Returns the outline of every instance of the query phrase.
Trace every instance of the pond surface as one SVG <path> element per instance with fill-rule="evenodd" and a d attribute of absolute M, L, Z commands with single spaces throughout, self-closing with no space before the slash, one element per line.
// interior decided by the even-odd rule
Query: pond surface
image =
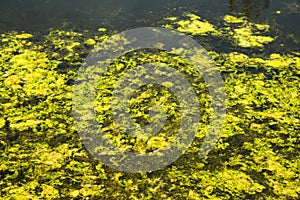
<path fill-rule="evenodd" d="M 300 2 L 297 0 L 288 0 L 284 1 L 278 0 L 262 0 L 230 0 L 226 1 L 220 0 L 155 0 L 151 1 L 145 0 L 78 0 L 71 1 L 67 0 L 48 0 L 44 1 L 26 0 L 2 0 L 0 3 L 0 32 L 16 30 L 47 33 L 50 28 L 80 30 L 87 29 L 92 30 L 104 26 L 112 29 L 121 31 L 137 27 L 152 26 L 159 26 L 159 21 L 168 16 L 180 16 L 186 12 L 192 12 L 212 22 L 217 22 L 224 14 L 243 14 L 251 20 L 258 22 L 268 23 L 280 28 L 282 32 L 276 34 L 282 34 L 285 39 L 290 40 L 291 49 L 296 49 L 300 42 L 300 30 L 299 26 L 300 12 Z"/>
<path fill-rule="evenodd" d="M 209 20 L 216 18 L 226 13 L 243 13 L 252 20 L 261 21 L 274 21 L 284 28 L 286 32 L 293 34 L 299 38 L 299 29 L 300 7 L 300 2 L 296 0 L 288 0 L 284 1 L 276 0 L 227 0 L 163 0 L 154 0 L 150 1 L 146 0 L 65 0 L 48 0 L 44 1 L 26 0 L 2 0 L 0 3 L 0 30 L 15 30 L 38 31 L 43 31 L 52 27 L 79 28 L 85 28 L 98 27 L 108 22 L 114 29 L 126 29 L 138 26 L 154 25 L 159 16 L 164 17 L 174 13 L 181 14 L 184 12 L 194 12 L 204 17 Z"/>
<path fill-rule="evenodd" d="M 153 26 L 159 26 L 162 19 L 169 16 L 181 16 L 187 12 L 191 12 L 200 16 L 212 22 L 217 22 L 221 20 L 220 17 L 226 14 L 242 14 L 255 22 L 267 23 L 281 30 L 273 34 L 280 37 L 289 44 L 291 50 L 296 50 L 300 42 L 300 30 L 299 26 L 300 12 L 300 2 L 297 0 L 288 0 L 284 1 L 276 0 L 271 1 L 269 0 L 230 0 L 226 1 L 220 0 L 155 0 L 151 1 L 145 0 L 78 0 L 71 1 L 67 0 L 48 0 L 44 1 L 26 0 L 4 0 L 0 2 L 0 32 L 16 30 L 21 31 L 41 32 L 45 35 L 50 28 L 59 29 L 84 30 L 84 29 L 95 30 L 100 27 L 109 27 L 113 30 L 121 31 L 138 27 Z"/>

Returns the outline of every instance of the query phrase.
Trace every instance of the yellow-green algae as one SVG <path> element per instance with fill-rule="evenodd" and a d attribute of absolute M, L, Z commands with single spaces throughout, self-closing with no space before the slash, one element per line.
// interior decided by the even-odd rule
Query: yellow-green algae
<path fill-rule="evenodd" d="M 262 33 L 266 33 L 269 29 L 269 25 L 265 24 L 261 24 L 250 22 L 245 18 L 243 17 L 238 18 L 233 16 L 227 15 L 225 16 L 224 17 L 224 21 L 229 25 L 233 23 L 238 25 L 237 27 L 233 28 L 233 32 L 226 33 L 232 36 L 237 45 L 241 46 L 242 47 L 262 47 L 266 44 L 271 43 L 274 39 L 273 37 L 261 35 Z"/>
<path fill-rule="evenodd" d="M 214 25 L 213 25 L 207 21 L 203 20 L 198 16 L 194 14 L 189 13 L 185 15 L 188 19 L 184 20 L 177 20 L 177 18 L 173 17 L 165 18 L 166 20 L 171 21 L 174 25 L 178 26 L 177 29 L 178 31 L 191 34 L 194 35 L 201 35 L 203 36 L 208 34 L 213 33 L 217 34 L 218 33 Z M 172 28 L 172 25 L 167 25 L 164 27 L 168 28 Z"/>
<path fill-rule="evenodd" d="M 221 53 L 209 52 L 222 74 L 227 94 L 227 114 L 224 128 L 215 149 L 201 160 L 197 156 L 202 139 L 206 134 L 210 112 L 209 96 L 200 77 L 194 77 L 193 69 L 182 58 L 163 52 L 135 52 L 128 57 L 122 56 L 110 66 L 105 80 L 99 84 L 99 98 L 96 104 L 99 123 L 113 121 L 109 118 L 110 110 L 107 103 L 111 98 L 100 98 L 112 92 L 110 88 L 122 74 L 122 71 L 146 62 L 159 62 L 166 63 L 184 73 L 191 82 L 195 89 L 202 107 L 202 117 L 199 123 L 200 128 L 192 145 L 184 155 L 171 165 L 156 172 L 140 174 L 129 174 L 116 171 L 94 160 L 82 146 L 76 132 L 71 115 L 71 96 L 73 88 L 72 83 L 76 74 L 76 70 L 83 60 L 83 56 L 89 49 L 93 39 L 97 43 L 108 37 L 105 29 L 101 29 L 100 35 L 57 30 L 51 31 L 44 41 L 37 42 L 31 34 L 11 32 L 1 35 L 0 64 L 0 93 L 1 97 L 0 114 L 0 193 L 1 199 L 220 199 L 299 199 L 300 144 L 299 139 L 300 116 L 299 81 L 300 62 L 299 53 L 287 54 L 273 53 L 269 55 L 250 56 L 240 52 Z M 106 127 L 107 136 L 112 143 L 121 147 L 142 153 L 162 146 L 168 141 L 180 115 L 176 115 L 177 102 L 167 90 L 153 86 L 139 90 L 132 100 L 132 110 L 133 118 L 146 123 L 149 116 L 143 113 L 148 102 L 159 101 L 173 117 L 165 131 L 150 141 L 137 141 L 115 130 L 112 123 Z M 267 25 L 249 24 L 246 18 L 224 16 L 225 21 L 229 29 L 213 31 L 188 32 L 186 27 L 195 28 L 190 21 L 180 31 L 194 35 L 205 35 L 211 33 L 221 33 L 237 45 L 241 42 L 234 37 L 236 28 L 251 27 L 260 30 L 267 30 Z M 191 20 L 201 20 L 197 17 L 190 15 Z M 250 40 L 251 48 L 253 41 L 257 46 L 257 40 Z"/>
<path fill-rule="evenodd" d="M 243 17 L 238 17 L 227 15 L 223 18 L 224 22 L 223 27 L 218 28 L 212 24 L 205 20 L 201 20 L 199 16 L 190 13 L 185 15 L 189 19 L 180 20 L 174 17 L 164 18 L 172 23 L 165 25 L 165 27 L 175 29 L 181 32 L 186 33 L 193 35 L 198 35 L 205 36 L 209 35 L 217 37 L 221 37 L 232 40 L 235 44 L 241 47 L 249 48 L 254 47 L 261 47 L 274 41 L 273 37 L 269 36 L 261 35 L 269 31 L 269 25 L 250 22 L 247 18 Z"/>

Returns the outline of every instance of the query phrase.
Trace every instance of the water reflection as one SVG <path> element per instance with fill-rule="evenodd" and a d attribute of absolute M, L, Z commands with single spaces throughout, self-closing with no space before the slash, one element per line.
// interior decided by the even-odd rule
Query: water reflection
<path fill-rule="evenodd" d="M 248 17 L 249 18 L 255 19 L 259 17 L 261 13 L 262 12 L 270 7 L 270 0 L 229 0 L 228 6 L 230 11 L 236 13 L 242 13 Z"/>
<path fill-rule="evenodd" d="M 43 30 L 47 29 L 51 27 L 70 28 L 76 27 L 79 28 L 91 28 L 91 26 L 107 26 L 108 21 L 116 24 L 125 23 L 119 21 L 123 20 L 127 21 L 130 20 L 132 24 L 138 19 L 146 17 L 147 13 L 159 11 L 160 12 L 169 7 L 174 7 L 186 4 L 194 0 L 187 0 L 183 1 L 177 0 L 151 0 L 153 1 L 145 0 L 74 0 L 70 1 L 66 0 L 42 0 L 38 1 L 34 0 L 0 0 L 0 31 L 11 30 L 24 30 L 28 31 Z"/>
<path fill-rule="evenodd" d="M 124 30 L 136 27 L 147 26 L 157 26 L 162 19 L 167 16 L 175 16 L 179 17 L 185 12 L 192 12 L 213 23 L 219 23 L 220 17 L 227 14 L 238 15 L 242 14 L 254 21 L 258 21 L 264 23 L 272 23 L 283 27 L 284 32 L 292 34 L 294 38 L 299 38 L 299 17 L 300 9 L 299 0 L 287 0 L 283 1 L 277 0 L 272 1 L 268 0 L 230 0 L 226 1 L 222 0 L 128 0 L 41 0 L 0 0 L 0 32 L 12 31 L 13 30 L 19 31 L 48 32 L 49 28 L 81 30 L 86 29 L 96 30 L 100 27 L 105 27 L 117 30 Z M 273 15 L 277 9 L 282 11 L 280 15 Z"/>

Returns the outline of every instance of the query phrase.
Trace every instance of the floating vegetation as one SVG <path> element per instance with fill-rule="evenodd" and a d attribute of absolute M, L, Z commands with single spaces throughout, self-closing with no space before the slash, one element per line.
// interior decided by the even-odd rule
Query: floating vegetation
<path fill-rule="evenodd" d="M 269 25 L 265 24 L 258 24 L 247 21 L 245 18 L 238 18 L 233 16 L 227 15 L 224 17 L 224 21 L 230 26 L 233 24 L 237 25 L 234 29 L 233 27 L 233 32 L 231 32 L 225 33 L 231 35 L 237 45 L 243 47 L 262 47 L 266 44 L 270 43 L 275 39 L 269 36 L 265 36 L 261 35 L 261 33 L 268 32 L 269 28 Z"/>
<path fill-rule="evenodd" d="M 201 142 L 206 133 L 210 114 L 209 96 L 200 77 L 193 77 L 193 70 L 185 60 L 165 52 L 134 52 L 129 56 L 123 56 L 113 62 L 107 73 L 107 79 L 99 84 L 99 97 L 107 97 L 96 102 L 99 123 L 103 124 L 110 142 L 124 149 L 142 153 L 163 147 L 171 141 L 175 126 L 171 124 L 179 117 L 177 101 L 168 90 L 154 85 L 139 89 L 131 101 L 131 111 L 134 119 L 141 123 L 147 123 L 149 116 L 145 111 L 148 104 L 158 102 L 165 107 L 170 119 L 163 132 L 149 140 L 141 140 L 119 133 L 109 117 L 109 108 L 105 101 L 109 101 L 112 86 L 124 70 L 148 62 L 166 63 L 184 73 L 192 84 L 198 97 L 202 114 L 195 140 L 186 153 L 173 164 L 159 171 L 141 174 L 131 174 L 115 171 L 92 158 L 83 147 L 76 132 L 71 114 L 73 83 L 78 68 L 91 48 L 105 39 L 112 33 L 101 27 L 97 33 L 55 30 L 39 41 L 32 34 L 12 32 L 1 34 L 0 41 L 0 157 L 0 199 L 228 199 L 299 199 L 300 193 L 300 143 L 299 138 L 300 116 L 300 99 L 299 95 L 300 85 L 300 62 L 299 51 L 292 54 L 274 53 L 267 55 L 246 55 L 241 52 L 218 53 L 213 51 L 209 53 L 215 62 L 223 77 L 227 94 L 227 113 L 225 125 L 215 149 L 202 159 L 197 157 Z M 255 24 L 244 17 L 224 16 L 224 27 L 218 27 L 192 14 L 186 14 L 187 20 L 180 20 L 176 18 L 169 18 L 167 27 L 195 36 L 210 36 L 223 38 L 243 48 L 262 48 L 277 39 L 267 35 L 270 26 L 263 24 Z"/>
<path fill-rule="evenodd" d="M 224 26 L 219 28 L 211 24 L 207 21 L 203 21 L 199 16 L 192 14 L 185 14 L 190 19 L 184 20 L 178 20 L 173 17 L 167 18 L 165 19 L 171 21 L 171 24 L 168 24 L 164 27 L 176 29 L 177 31 L 187 33 L 193 35 L 198 35 L 205 36 L 209 35 L 217 37 L 221 37 L 229 40 L 233 42 L 237 45 L 243 47 L 262 47 L 266 44 L 268 44 L 274 40 L 271 36 L 266 36 L 261 34 L 267 33 L 269 29 L 269 25 L 265 24 L 259 24 L 248 21 L 245 17 L 237 17 L 229 15 L 224 16 Z"/>
<path fill-rule="evenodd" d="M 210 33 L 217 33 L 217 32 L 214 26 L 207 21 L 203 20 L 198 16 L 193 14 L 186 14 L 186 17 L 190 18 L 187 20 L 175 20 L 177 19 L 173 17 L 167 18 L 165 19 L 174 22 L 171 24 L 174 24 L 178 26 L 177 29 L 178 31 L 191 34 L 194 35 L 206 35 Z M 168 28 L 173 26 L 167 25 L 165 26 Z"/>

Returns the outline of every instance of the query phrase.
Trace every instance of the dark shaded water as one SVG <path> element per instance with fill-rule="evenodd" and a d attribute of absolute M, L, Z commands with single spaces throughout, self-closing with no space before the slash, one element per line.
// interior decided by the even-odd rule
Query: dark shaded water
<path fill-rule="evenodd" d="M 109 26 L 113 29 L 120 30 L 132 28 L 134 27 L 155 25 L 158 20 L 166 16 L 173 15 L 179 16 L 184 12 L 194 12 L 209 20 L 215 20 L 219 17 L 225 14 L 243 13 L 253 20 L 275 23 L 283 28 L 287 35 L 294 38 L 299 41 L 300 30 L 299 26 L 300 14 L 300 0 L 289 0 L 285 1 L 277 0 L 185 0 L 91 0 L 45 0 L 41 1 L 31 0 L 0 0 L 0 32 L 15 30 L 36 31 L 46 31 L 50 28 L 87 29 L 91 29 L 103 26 Z"/>
<path fill-rule="evenodd" d="M 0 32 L 13 31 L 19 31 L 40 32 L 43 34 L 47 34 L 50 28 L 59 29 L 69 29 L 77 31 L 87 30 L 96 30 L 100 27 L 105 27 L 114 30 L 121 31 L 138 27 L 153 26 L 160 26 L 164 17 L 175 16 L 180 18 L 185 12 L 192 12 L 217 25 L 225 14 L 240 15 L 246 15 L 251 21 L 262 23 L 267 23 L 272 26 L 271 33 L 273 37 L 278 37 L 278 42 L 276 46 L 271 48 L 270 51 L 286 51 L 288 52 L 299 51 L 300 37 L 300 28 L 299 24 L 300 18 L 300 0 L 288 0 L 284 1 L 278 0 L 150 0 L 49 0 L 0 0 Z M 218 45 L 215 47 L 226 51 L 226 45 Z M 285 43 L 288 48 L 282 49 L 279 42 Z"/>

